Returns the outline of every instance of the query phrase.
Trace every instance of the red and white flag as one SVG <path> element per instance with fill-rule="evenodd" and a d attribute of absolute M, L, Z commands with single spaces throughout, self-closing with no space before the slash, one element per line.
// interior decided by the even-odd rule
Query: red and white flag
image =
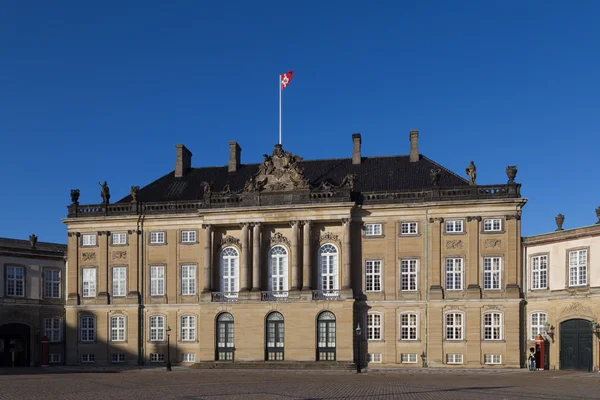
<path fill-rule="evenodd" d="M 293 71 L 293 70 L 281 75 L 280 76 L 281 84 L 281 88 L 284 89 L 285 89 L 291 80 L 292 79 Z"/>

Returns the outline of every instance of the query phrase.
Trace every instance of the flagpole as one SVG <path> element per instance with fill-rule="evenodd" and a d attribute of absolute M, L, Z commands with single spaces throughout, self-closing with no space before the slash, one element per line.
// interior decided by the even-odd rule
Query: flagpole
<path fill-rule="evenodd" d="M 279 143 L 281 146 L 282 142 L 282 79 L 280 74 L 279 76 L 279 80 L 278 84 L 279 88 Z"/>

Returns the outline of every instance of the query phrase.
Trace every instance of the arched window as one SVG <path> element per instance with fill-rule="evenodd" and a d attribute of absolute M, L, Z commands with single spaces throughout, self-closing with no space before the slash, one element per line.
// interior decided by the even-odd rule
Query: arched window
<path fill-rule="evenodd" d="M 338 249 L 332 244 L 323 244 L 319 250 L 318 264 L 319 272 L 319 289 L 323 291 L 325 295 L 337 295 L 336 291 L 339 289 L 338 277 L 339 273 Z"/>
<path fill-rule="evenodd" d="M 228 313 L 222 313 L 217 317 L 216 347 L 216 361 L 234 361 L 234 319 L 232 315 Z"/>
<path fill-rule="evenodd" d="M 274 295 L 278 296 L 285 295 L 288 289 L 288 253 L 285 247 L 281 246 L 275 246 L 270 249 L 268 262 L 269 270 L 269 291 L 274 292 Z"/>
<path fill-rule="evenodd" d="M 284 319 L 282 314 L 278 312 L 272 312 L 267 316 L 266 337 L 266 355 L 265 359 L 268 361 L 284 361 Z"/>
<path fill-rule="evenodd" d="M 317 320 L 317 361 L 335 361 L 336 357 L 336 319 L 334 314 L 328 311 L 320 313 Z"/>
<path fill-rule="evenodd" d="M 225 293 L 225 296 L 233 297 L 237 297 L 237 293 L 239 290 L 239 252 L 233 247 L 225 247 L 221 253 L 221 291 Z"/>

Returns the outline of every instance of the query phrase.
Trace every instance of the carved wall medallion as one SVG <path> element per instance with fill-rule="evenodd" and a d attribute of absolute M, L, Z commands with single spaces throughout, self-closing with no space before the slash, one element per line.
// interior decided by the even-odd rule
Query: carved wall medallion
<path fill-rule="evenodd" d="M 462 240 L 450 240 L 446 242 L 446 249 L 462 249 L 463 247 L 463 245 Z"/>
<path fill-rule="evenodd" d="M 501 248 L 502 246 L 502 241 L 499 239 L 486 239 L 484 243 L 484 247 L 487 248 Z"/>
<path fill-rule="evenodd" d="M 95 261 L 96 259 L 96 253 L 94 252 L 83 252 L 82 255 L 82 260 L 85 261 Z"/>
<path fill-rule="evenodd" d="M 331 232 L 323 232 L 320 237 L 320 240 L 321 242 L 332 241 L 339 243 L 340 243 L 339 237 L 335 234 Z"/>
<path fill-rule="evenodd" d="M 241 247 L 241 241 L 233 236 L 227 235 L 222 238 L 220 243 L 221 245 L 222 246 L 235 245 L 239 247 Z"/>
<path fill-rule="evenodd" d="M 568 306 L 563 309 L 560 316 L 577 315 L 584 315 L 595 316 L 595 313 L 588 307 L 579 302 L 574 302 Z"/>
<path fill-rule="evenodd" d="M 272 246 L 280 244 L 284 244 L 288 246 L 288 247 L 292 247 L 290 241 L 281 233 L 276 231 L 270 239 L 270 245 Z"/>
<path fill-rule="evenodd" d="M 112 254 L 112 259 L 114 260 L 125 259 L 127 256 L 127 251 L 113 251 Z"/>

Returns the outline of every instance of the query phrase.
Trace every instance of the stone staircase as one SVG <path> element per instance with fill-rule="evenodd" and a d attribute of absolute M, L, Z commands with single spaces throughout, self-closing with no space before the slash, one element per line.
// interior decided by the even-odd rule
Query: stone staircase
<path fill-rule="evenodd" d="M 356 371 L 356 364 L 349 362 L 314 362 L 292 361 L 244 361 L 226 362 L 208 361 L 206 362 L 199 362 L 192 365 L 191 368 L 200 369 L 232 369 L 255 370 L 313 370 L 346 371 Z"/>

